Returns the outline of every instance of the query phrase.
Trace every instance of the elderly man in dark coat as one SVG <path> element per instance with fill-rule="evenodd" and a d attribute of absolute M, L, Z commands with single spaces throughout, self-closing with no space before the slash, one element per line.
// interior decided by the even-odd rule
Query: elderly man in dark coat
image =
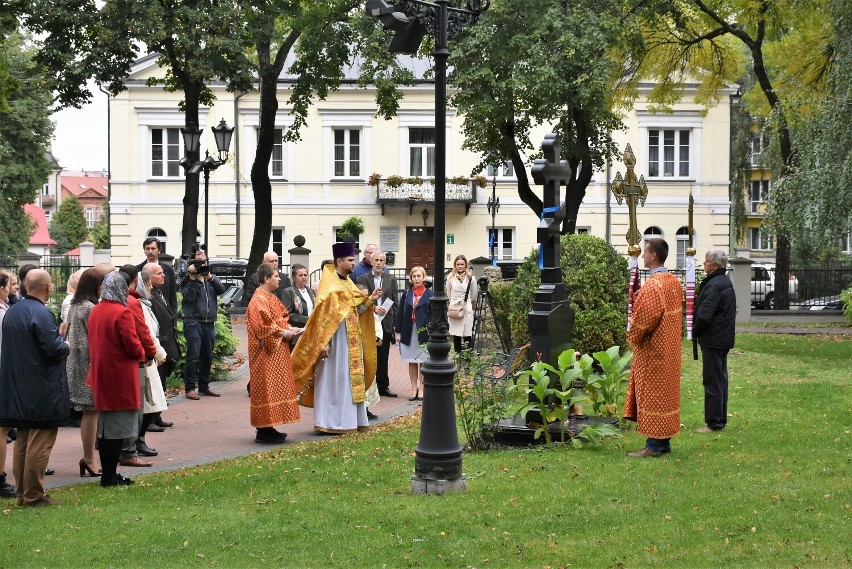
<path fill-rule="evenodd" d="M 40 269 L 32 269 L 27 275 L 25 284 L 27 293 L 25 299 L 10 307 L 3 321 L 2 346 L 0 352 L 0 424 L 18 429 L 14 451 L 13 470 L 17 485 L 18 505 L 29 506 L 52 505 L 56 503 L 44 492 L 44 473 L 60 427 L 68 424 L 70 400 L 65 367 L 69 346 L 59 333 L 57 322 L 45 304 L 51 297 L 52 284 L 50 274 Z"/>
<path fill-rule="evenodd" d="M 726 275 L 727 253 L 718 249 L 710 249 L 705 255 L 704 268 L 707 276 L 702 280 L 696 301 L 695 312 L 694 337 L 701 348 L 703 364 L 703 382 L 705 393 L 705 426 L 695 432 L 704 433 L 723 430 L 727 423 L 728 381 L 727 356 L 735 341 L 736 300 L 732 283 Z"/>

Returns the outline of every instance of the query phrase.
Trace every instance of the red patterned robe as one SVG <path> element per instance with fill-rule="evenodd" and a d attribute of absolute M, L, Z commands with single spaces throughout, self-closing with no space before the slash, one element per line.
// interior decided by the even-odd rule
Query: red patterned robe
<path fill-rule="evenodd" d="M 633 347 L 633 361 L 624 411 L 624 418 L 637 422 L 637 431 L 648 438 L 669 439 L 680 431 L 680 399 L 683 289 L 678 278 L 667 272 L 660 272 L 652 275 L 640 290 L 635 301 L 628 340 Z"/>
<path fill-rule="evenodd" d="M 289 314 L 276 296 L 259 287 L 252 298 L 247 309 L 247 319 L 249 350 L 251 413 L 251 425 L 256 428 L 271 427 L 282 424 L 297 422 L 300 418 L 290 356 L 289 342 L 283 340 L 284 331 L 289 328 Z"/>

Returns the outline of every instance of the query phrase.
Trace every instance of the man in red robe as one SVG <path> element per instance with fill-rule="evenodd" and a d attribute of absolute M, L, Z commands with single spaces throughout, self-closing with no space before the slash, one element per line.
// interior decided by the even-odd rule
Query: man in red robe
<path fill-rule="evenodd" d="M 257 429 L 255 442 L 274 444 L 283 443 L 287 435 L 274 429 L 275 425 L 298 422 L 300 417 L 290 355 L 290 341 L 303 330 L 289 326 L 289 313 L 274 293 L 279 287 L 280 277 L 276 267 L 264 262 L 258 267 L 257 278 L 259 285 L 248 306 L 246 316 L 248 325 L 251 413 L 250 417 L 251 425 Z"/>
<path fill-rule="evenodd" d="M 624 418 L 637 422 L 637 432 L 647 437 L 646 446 L 639 451 L 628 453 L 632 457 L 656 457 L 671 451 L 670 439 L 680 431 L 680 397 L 683 289 L 679 279 L 670 273 L 664 265 L 668 254 L 668 244 L 662 239 L 647 240 L 642 258 L 645 265 L 650 271 L 650 277 L 636 297 L 627 339 L 633 347 L 633 361 L 624 411 Z"/>

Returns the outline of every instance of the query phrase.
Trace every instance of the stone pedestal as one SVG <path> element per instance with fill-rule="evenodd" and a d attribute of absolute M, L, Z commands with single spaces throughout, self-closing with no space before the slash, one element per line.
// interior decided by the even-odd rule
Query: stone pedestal
<path fill-rule="evenodd" d="M 81 267 L 94 267 L 96 263 L 95 260 L 95 246 L 93 242 L 86 242 L 80 243 L 79 247 L 80 249 L 80 254 L 79 259 Z"/>
<path fill-rule="evenodd" d="M 432 480 L 421 478 L 416 475 L 412 475 L 412 480 L 411 489 L 413 493 L 423 495 L 440 495 L 452 493 L 463 492 L 467 491 L 466 475 L 462 474 L 460 478 L 452 480 Z"/>
<path fill-rule="evenodd" d="M 41 256 L 37 254 L 29 252 L 26 252 L 18 255 L 18 267 L 19 269 L 28 264 L 32 264 L 37 266 L 41 266 Z"/>
<path fill-rule="evenodd" d="M 306 267 L 310 275 L 309 257 L 312 250 L 304 247 L 305 239 L 302 235 L 297 235 L 293 240 L 296 247 L 289 249 L 288 253 L 290 256 L 290 265 L 291 267 L 296 264 L 300 264 Z"/>
<path fill-rule="evenodd" d="M 728 263 L 731 269 L 730 277 L 732 282 L 736 297 L 737 308 L 736 319 L 736 323 L 743 323 L 751 321 L 751 282 L 752 272 L 751 267 L 753 263 L 751 259 L 740 257 L 734 257 L 729 259 Z"/>
<path fill-rule="evenodd" d="M 469 261 L 470 265 L 474 278 L 478 281 L 479 278 L 483 276 L 483 272 L 486 267 L 491 265 L 491 261 L 488 258 L 481 256 L 474 258 Z"/>

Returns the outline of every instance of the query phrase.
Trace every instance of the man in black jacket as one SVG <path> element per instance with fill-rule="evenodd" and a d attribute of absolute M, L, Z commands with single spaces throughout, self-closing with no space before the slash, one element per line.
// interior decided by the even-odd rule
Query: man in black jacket
<path fill-rule="evenodd" d="M 173 267 L 165 262 L 159 261 L 159 257 L 161 249 L 159 240 L 155 237 L 148 237 L 143 242 L 143 249 L 147 260 L 135 266 L 140 273 L 146 264 L 151 263 L 158 263 L 163 270 L 164 274 L 164 283 L 161 289 L 162 294 L 172 312 L 176 314 L 178 310 L 177 301 L 177 278 Z"/>
<path fill-rule="evenodd" d="M 701 283 L 695 306 L 695 319 L 693 335 L 701 348 L 703 363 L 703 382 L 705 393 L 705 426 L 695 432 L 704 433 L 723 430 L 727 423 L 728 381 L 727 356 L 730 349 L 734 346 L 735 336 L 736 301 L 735 294 L 731 281 L 725 274 L 728 258 L 726 253 L 718 249 L 710 249 L 706 254 L 704 264 L 706 276 Z"/>
<path fill-rule="evenodd" d="M 68 424 L 70 401 L 64 364 L 70 347 L 60 335 L 55 318 L 45 304 L 50 298 L 53 284 L 49 273 L 41 269 L 33 269 L 26 275 L 26 297 L 7 310 L 3 323 L 0 369 L 0 425 L 18 428 L 13 460 L 13 469 L 17 486 L 17 502 L 23 506 L 44 506 L 56 503 L 45 493 L 44 484 L 45 470 L 60 427 Z"/>
<path fill-rule="evenodd" d="M 283 303 L 285 302 L 284 295 L 284 291 L 291 286 L 290 278 L 280 270 L 279 257 L 277 253 L 273 251 L 269 251 L 264 254 L 262 263 L 273 265 L 278 272 L 279 276 L 279 287 L 272 293 Z M 247 306 L 259 285 L 256 272 L 251 274 L 247 283 L 244 295 L 244 305 Z"/>
<path fill-rule="evenodd" d="M 214 344 L 216 335 L 215 325 L 218 315 L 218 304 L 217 297 L 225 292 L 226 288 L 215 275 L 211 274 L 206 259 L 196 259 L 188 266 L 187 277 L 179 284 L 183 298 L 182 305 L 187 354 L 184 371 L 185 395 L 187 399 L 198 400 L 199 394 L 216 397 L 221 395 L 209 389 Z"/>

